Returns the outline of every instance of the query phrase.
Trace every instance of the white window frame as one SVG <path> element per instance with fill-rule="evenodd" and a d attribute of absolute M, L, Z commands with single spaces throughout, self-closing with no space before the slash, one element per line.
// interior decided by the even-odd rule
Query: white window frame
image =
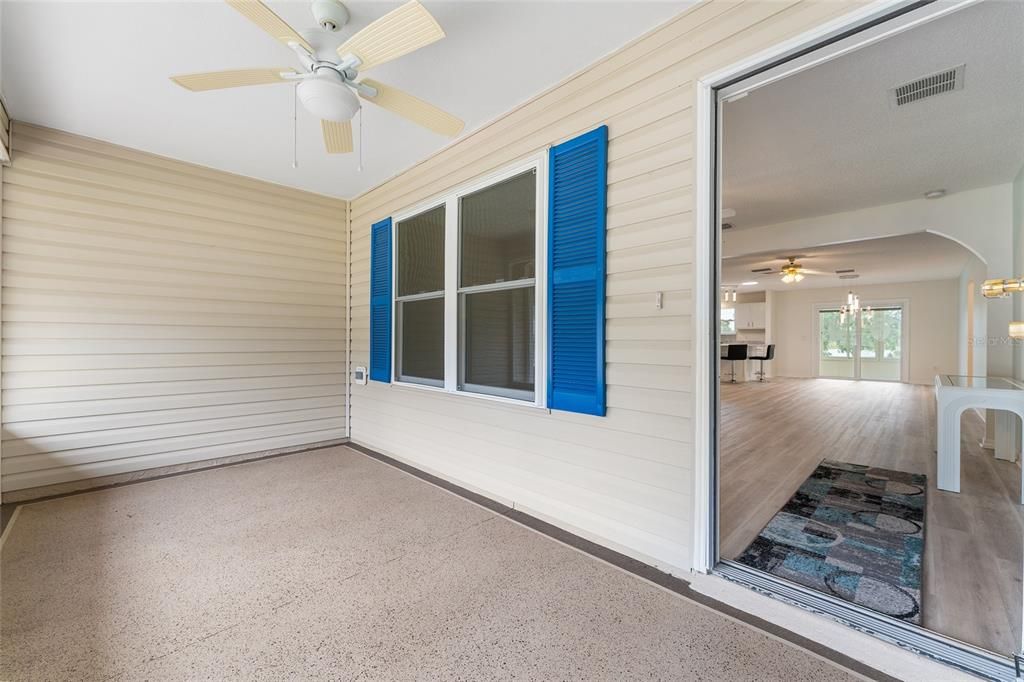
<path fill-rule="evenodd" d="M 398 287 L 398 230 L 400 222 L 441 207 L 445 205 L 446 230 L 444 248 L 446 254 L 447 246 L 447 223 L 448 207 L 442 202 L 425 208 L 405 217 L 401 220 L 393 219 L 391 241 L 393 245 L 392 256 L 392 374 L 395 382 L 411 385 L 441 387 L 444 382 L 426 378 L 408 376 L 406 380 L 401 380 L 399 371 L 400 362 L 398 353 L 401 349 L 402 317 L 400 313 L 400 307 L 402 303 L 444 298 L 447 281 L 443 283 L 440 293 L 434 292 L 400 295 Z"/>
<path fill-rule="evenodd" d="M 547 297 L 548 225 L 548 148 L 498 170 L 441 193 L 392 215 L 392 364 L 391 373 L 393 386 L 458 395 L 524 406 L 547 408 Z M 474 391 L 471 384 L 460 390 L 458 386 L 463 362 L 462 350 L 464 317 L 459 314 L 464 294 L 490 290 L 506 290 L 531 286 L 523 282 L 490 284 L 470 287 L 460 287 L 460 257 L 459 204 L 461 198 L 530 171 L 536 174 L 535 274 L 532 285 L 535 292 L 534 348 L 535 364 L 534 389 L 532 400 L 517 397 L 518 392 L 511 390 L 499 394 Z M 444 273 L 444 385 L 437 385 L 401 380 L 398 375 L 400 340 L 399 302 L 432 297 L 431 295 L 398 296 L 398 227 L 401 222 L 442 205 L 445 205 Z M 488 386 L 489 391 L 501 391 Z"/>

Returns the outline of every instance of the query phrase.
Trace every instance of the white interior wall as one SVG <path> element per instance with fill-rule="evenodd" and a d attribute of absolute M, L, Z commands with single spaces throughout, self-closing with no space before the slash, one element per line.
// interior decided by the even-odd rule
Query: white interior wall
<path fill-rule="evenodd" d="M 1024 168 L 1023 166 L 1014 181 L 1012 190 L 1013 216 L 1013 246 L 1014 262 L 1012 276 L 1024 276 Z M 1019 379 L 1024 379 L 1024 341 L 1018 340 L 1015 345 L 1014 359 L 1014 376 Z M 1013 320 L 1024 321 L 1024 294 L 1018 294 L 1013 297 Z"/>
<path fill-rule="evenodd" d="M 972 256 L 961 273 L 957 283 L 957 347 L 958 357 L 957 370 L 961 375 L 984 376 L 987 371 L 987 356 L 988 346 L 986 342 L 988 325 L 988 310 L 987 301 L 981 294 L 981 285 L 988 276 L 987 265 L 976 256 Z M 968 301 L 973 297 L 973 329 L 968 330 Z M 968 365 L 968 346 L 973 347 L 973 365 Z"/>
<path fill-rule="evenodd" d="M 957 319 L 949 302 L 956 301 L 957 280 L 936 281 L 853 287 L 864 305 L 871 305 L 873 301 L 906 300 L 909 319 L 908 342 L 905 346 L 909 362 L 909 382 L 919 384 L 932 384 L 935 374 L 955 372 L 957 367 Z M 820 305 L 839 305 L 845 301 L 849 287 L 798 289 L 774 292 L 772 310 L 774 339 L 776 350 L 773 372 L 778 376 L 807 378 L 816 376 L 817 340 L 814 336 L 816 307 Z"/>

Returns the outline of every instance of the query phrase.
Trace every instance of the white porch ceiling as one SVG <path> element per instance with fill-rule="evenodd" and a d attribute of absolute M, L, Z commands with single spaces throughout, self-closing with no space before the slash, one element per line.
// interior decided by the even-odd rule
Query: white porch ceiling
<path fill-rule="evenodd" d="M 746 97 L 723 105 L 723 206 L 737 211 L 729 220 L 736 230 L 920 198 L 926 191 L 942 188 L 950 193 L 1012 181 L 1024 162 L 1024 2 L 988 0 L 757 90 Z M 965 63 L 965 88 L 897 108 L 889 106 L 889 88 Z"/>
<path fill-rule="evenodd" d="M 450 141 L 372 105 L 365 106 L 363 171 L 357 172 L 357 155 L 329 156 L 323 150 L 319 122 L 298 107 L 298 169 L 292 169 L 292 88 L 286 84 L 190 94 L 167 79 L 170 75 L 232 68 L 296 66 L 295 56 L 224 3 L 216 0 L 163 2 L 52 2 L 2 0 L 2 90 L 12 117 L 203 165 L 333 196 L 351 199 L 446 146 Z M 574 2 L 543 1 L 445 2 L 422 0 L 448 34 L 444 40 L 371 71 L 373 78 L 403 89 L 457 115 L 467 123 L 464 135 L 557 83 L 680 12 L 691 2 L 678 0 Z M 346 2 L 353 19 L 341 34 L 346 37 L 402 3 L 394 2 Z M 300 31 L 313 26 L 308 2 L 270 1 L 271 8 Z"/>

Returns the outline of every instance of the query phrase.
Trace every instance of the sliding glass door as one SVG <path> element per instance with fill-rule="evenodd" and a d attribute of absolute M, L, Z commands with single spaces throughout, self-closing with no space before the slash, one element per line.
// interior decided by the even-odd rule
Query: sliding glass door
<path fill-rule="evenodd" d="M 888 306 L 844 314 L 838 309 L 818 309 L 818 376 L 824 378 L 836 378 L 860 380 L 901 381 L 903 361 L 903 306 Z"/>

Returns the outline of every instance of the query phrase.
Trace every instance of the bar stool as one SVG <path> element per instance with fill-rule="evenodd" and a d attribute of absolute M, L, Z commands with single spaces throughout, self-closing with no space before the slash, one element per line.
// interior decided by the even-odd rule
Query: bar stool
<path fill-rule="evenodd" d="M 764 362 L 772 360 L 774 357 L 775 344 L 769 344 L 761 347 L 764 348 L 763 352 L 756 354 L 750 356 L 750 359 L 757 360 L 760 362 L 759 370 L 755 373 L 758 377 L 758 382 L 765 382 Z"/>
<path fill-rule="evenodd" d="M 735 361 L 745 361 L 748 357 L 748 346 L 745 344 L 728 344 L 726 354 L 720 358 L 730 362 L 730 383 L 736 383 L 735 376 Z"/>

